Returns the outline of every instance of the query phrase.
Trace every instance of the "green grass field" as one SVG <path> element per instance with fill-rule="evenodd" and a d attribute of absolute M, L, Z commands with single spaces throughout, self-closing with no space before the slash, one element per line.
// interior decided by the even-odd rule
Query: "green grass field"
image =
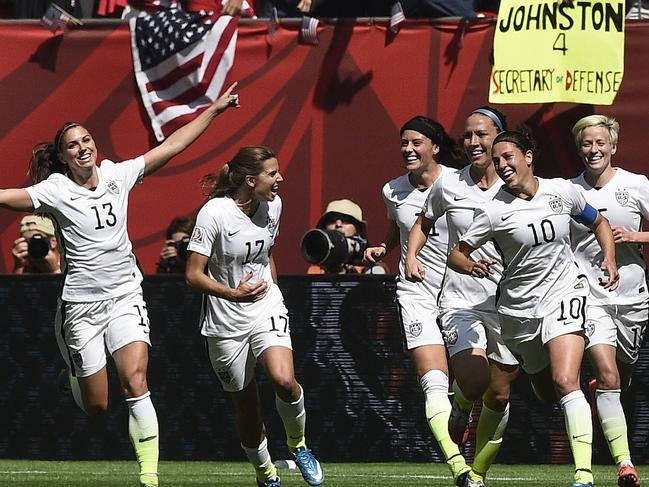
<path fill-rule="evenodd" d="M 102 487 L 125 487 L 138 485 L 135 462 L 53 462 L 18 460 L 0 460 L 0 486 L 61 487 L 93 486 Z M 404 463 L 358 464 L 334 464 L 325 464 L 326 486 L 356 487 L 405 486 L 421 487 L 426 486 L 452 486 L 446 467 L 440 464 L 408 464 Z M 256 486 L 250 467 L 244 463 L 201 462 L 162 462 L 160 466 L 161 487 L 202 486 Z M 565 465 L 497 465 L 492 468 L 488 482 L 489 487 L 509 486 L 540 487 L 569 486 L 572 478 L 571 466 Z M 613 466 L 595 466 L 594 471 L 596 481 L 595 487 L 613 487 L 617 485 Z M 287 487 L 307 486 L 295 470 L 281 470 L 282 484 Z M 649 466 L 641 466 L 639 470 L 640 476 L 646 479 L 649 475 Z"/>

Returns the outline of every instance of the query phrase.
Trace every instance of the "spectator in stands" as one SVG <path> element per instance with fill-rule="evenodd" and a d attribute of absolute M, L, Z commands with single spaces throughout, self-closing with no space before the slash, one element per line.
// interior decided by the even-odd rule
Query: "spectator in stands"
<path fill-rule="evenodd" d="M 58 222 L 58 230 L 65 241 L 66 272 L 56 320 L 56 335 L 62 355 L 71 373 L 70 384 L 75 400 L 86 413 L 93 415 L 105 413 L 108 407 L 107 355 L 112 355 L 128 408 L 128 430 L 140 468 L 139 482 L 142 487 L 158 487 L 158 421 L 147 384 L 149 321 L 141 287 L 142 276 L 133 253 L 126 226 L 129 193 L 145 177 L 161 168 L 195 141 L 208 127 L 214 118 L 229 107 L 239 107 L 238 96 L 234 92 L 236 82 L 198 116 L 166 138 L 164 142 L 136 158 L 117 163 L 106 160 L 97 165 L 97 147 L 89 131 L 79 123 L 66 123 L 56 134 L 52 143 L 40 143 L 33 150 L 28 173 L 36 183 L 26 188 L 0 190 L 0 207 L 18 211 L 32 211 L 36 209 L 49 213 Z"/>
<path fill-rule="evenodd" d="M 21 236 L 14 243 L 12 250 L 14 261 L 13 274 L 40 273 L 48 274 L 61 272 L 60 263 L 60 254 L 52 220 L 46 216 L 36 215 L 28 215 L 21 219 L 19 230 Z"/>
<path fill-rule="evenodd" d="M 354 239 L 358 244 L 359 253 L 350 260 L 327 265 L 323 264 L 311 264 L 307 270 L 307 274 L 385 274 L 388 270 L 388 266 L 380 262 L 369 264 L 363 261 L 363 252 L 367 245 L 367 224 L 362 218 L 362 210 L 359 205 L 348 199 L 330 201 L 327 206 L 325 211 L 316 224 L 317 229 L 341 232 L 348 239 Z"/>
<path fill-rule="evenodd" d="M 166 240 L 160 252 L 160 260 L 158 263 L 156 273 L 184 273 L 186 264 L 187 254 L 187 247 L 189 242 L 189 238 L 195 223 L 193 218 L 188 216 L 180 216 L 173 219 L 166 231 Z"/>
<path fill-rule="evenodd" d="M 202 333 L 205 337 L 211 365 L 224 390 L 228 392 L 235 406 L 235 425 L 244 451 L 256 473 L 256 482 L 259 487 L 282 487 L 269 453 L 265 426 L 260 414 L 260 401 L 255 375 L 257 361 L 263 366 L 274 389 L 276 409 L 283 422 L 289 450 L 307 483 L 313 486 L 324 483 L 324 474 L 319 463 L 306 445 L 305 432 L 306 413 L 303 390 L 295 377 L 288 313 L 277 280 L 277 274 L 271 251 L 278 233 L 282 204 L 277 192 L 282 179 L 277 158 L 271 149 L 262 146 L 242 147 L 233 158 L 223 166 L 219 174 L 206 176 L 203 186 L 209 189 L 208 200 L 198 213 L 196 225 L 190 239 L 186 278 L 190 286 L 205 294 L 201 319 Z"/>
<path fill-rule="evenodd" d="M 427 18 L 450 17 L 475 17 L 475 12 L 473 4 L 473 0 L 400 0 L 406 18 Z"/>

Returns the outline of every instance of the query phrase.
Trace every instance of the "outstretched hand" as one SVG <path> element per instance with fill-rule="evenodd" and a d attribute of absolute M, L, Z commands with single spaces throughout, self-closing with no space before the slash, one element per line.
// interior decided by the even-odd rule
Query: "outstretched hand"
<path fill-rule="evenodd" d="M 236 108 L 240 108 L 239 95 L 234 92 L 239 82 L 234 82 L 214 103 L 217 113 L 221 113 L 227 109 L 232 107 Z"/>

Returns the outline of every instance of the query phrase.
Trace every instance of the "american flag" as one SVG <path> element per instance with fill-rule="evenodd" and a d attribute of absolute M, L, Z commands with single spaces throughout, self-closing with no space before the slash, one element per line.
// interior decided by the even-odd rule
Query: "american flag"
<path fill-rule="evenodd" d="M 82 25 L 82 22 L 80 21 L 56 4 L 51 3 L 41 19 L 41 24 L 48 28 L 53 33 L 60 29 L 65 32 L 70 24 L 75 25 Z"/>
<path fill-rule="evenodd" d="M 218 98 L 228 73 L 233 64 L 237 36 L 238 18 L 211 12 L 188 12 L 177 9 L 165 9 L 140 17 L 130 19 L 131 39 L 135 77 L 156 138 L 160 141 L 193 119 Z"/>

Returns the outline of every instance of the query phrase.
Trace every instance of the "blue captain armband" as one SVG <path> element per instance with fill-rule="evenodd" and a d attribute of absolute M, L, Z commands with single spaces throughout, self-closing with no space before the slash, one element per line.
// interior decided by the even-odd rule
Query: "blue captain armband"
<path fill-rule="evenodd" d="M 589 226 L 593 224 L 597 217 L 598 213 L 596 209 L 587 203 L 586 203 L 584 208 L 582 212 L 578 215 L 573 215 L 572 218 L 579 223 Z"/>

